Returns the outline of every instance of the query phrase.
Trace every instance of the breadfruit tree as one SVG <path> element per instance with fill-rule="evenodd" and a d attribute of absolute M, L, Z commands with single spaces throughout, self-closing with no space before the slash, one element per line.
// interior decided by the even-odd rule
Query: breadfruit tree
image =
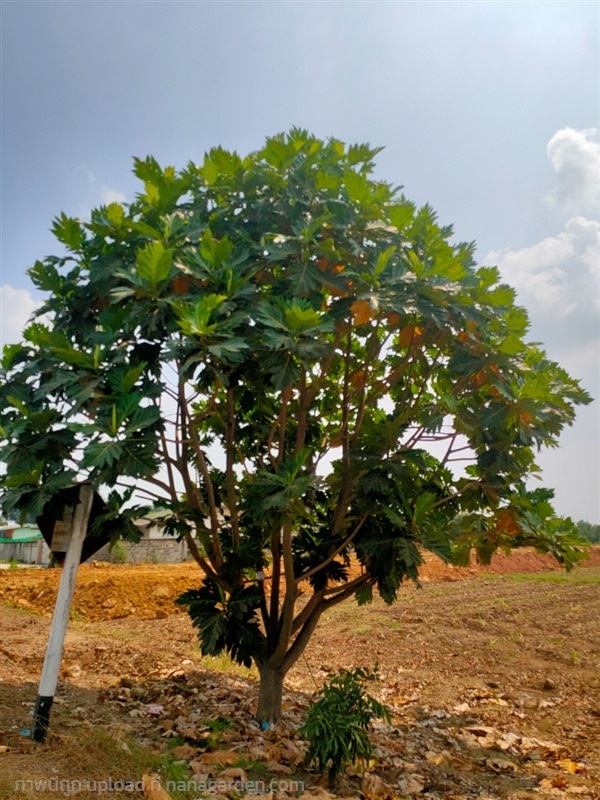
<path fill-rule="evenodd" d="M 219 148 L 179 172 L 149 157 L 134 164 L 142 188 L 133 203 L 100 206 L 86 223 L 60 214 L 53 226 L 64 253 L 38 262 L 28 271 L 34 285 L 49 295 L 24 333 L 23 343 L 5 347 L 0 402 L 4 513 L 34 515 L 79 481 L 86 479 L 110 494 L 105 518 L 112 516 L 114 535 L 134 535 L 131 520 L 149 507 L 160 508 L 166 530 L 185 539 L 200 568 L 198 585 L 184 596 L 206 654 L 225 651 L 242 663 L 256 662 L 261 678 L 258 719 L 266 722 L 280 716 L 283 677 L 305 649 L 322 613 L 351 596 L 368 603 L 374 590 L 391 603 L 404 579 L 417 579 L 424 549 L 460 563 L 474 549 L 484 561 L 497 549 L 531 544 L 569 566 L 583 554 L 572 521 L 555 518 L 546 490 L 529 491 L 525 482 L 536 472 L 535 453 L 541 446 L 556 446 L 559 433 L 589 396 L 537 345 L 526 342 L 528 317 L 494 267 L 474 265 L 474 245 L 452 242 L 452 228 L 439 225 L 430 206 L 418 208 L 387 183 L 371 178 L 376 149 L 320 139 L 298 129 L 266 140 L 264 148 L 244 158 Z"/>

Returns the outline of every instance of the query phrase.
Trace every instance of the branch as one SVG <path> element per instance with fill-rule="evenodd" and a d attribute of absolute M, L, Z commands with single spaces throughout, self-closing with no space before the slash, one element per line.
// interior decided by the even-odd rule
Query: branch
<path fill-rule="evenodd" d="M 298 455 L 304 447 L 306 437 L 308 408 L 310 399 L 306 381 L 306 370 L 304 367 L 302 370 L 299 392 L 298 425 L 297 430 L 295 450 L 295 454 Z"/>
<path fill-rule="evenodd" d="M 267 605 L 266 601 L 265 584 L 265 580 L 263 579 L 257 582 L 260 588 L 260 608 L 261 616 L 266 636 L 268 635 L 269 625 L 269 617 Z"/>
<path fill-rule="evenodd" d="M 466 491 L 474 487 L 483 485 L 482 481 L 478 480 L 474 480 L 465 485 L 464 487 L 456 492 L 441 499 L 432 505 L 431 508 L 437 507 L 449 501 L 454 499 L 459 496 Z"/>
<path fill-rule="evenodd" d="M 307 572 L 302 574 L 298 578 L 299 582 L 309 578 L 329 565 L 341 552 L 347 548 L 363 526 L 369 515 L 365 513 L 352 532 L 330 556 L 318 566 L 313 568 Z"/>
<path fill-rule="evenodd" d="M 304 607 L 299 613 L 294 620 L 292 628 L 292 634 L 296 633 L 298 629 L 302 627 L 308 618 L 323 599 L 325 592 L 324 586 L 323 588 L 315 591 L 310 598 Z"/>
<path fill-rule="evenodd" d="M 189 423 L 189 418 L 186 412 L 187 404 L 183 379 L 180 377 L 178 389 L 179 399 L 178 406 L 181 413 L 181 445 L 182 449 L 181 472 L 188 496 L 194 504 L 197 510 L 202 511 L 202 505 L 199 500 L 197 488 L 193 483 L 189 474 L 187 462 L 188 441 L 192 443 L 196 457 L 206 483 L 209 502 L 209 514 L 211 521 L 211 541 L 213 546 L 214 560 L 210 559 L 217 572 L 223 564 L 223 560 L 218 533 L 219 528 L 214 493 L 207 466 L 195 431 Z M 190 437 L 189 441 L 188 432 Z"/>
<path fill-rule="evenodd" d="M 238 548 L 240 540 L 239 521 L 236 492 L 234 466 L 234 454 L 235 448 L 234 444 L 235 428 L 235 410 L 232 391 L 230 387 L 226 390 L 226 399 L 228 416 L 226 426 L 226 487 L 232 532 L 232 542 L 234 547 Z"/>
<path fill-rule="evenodd" d="M 349 467 L 349 430 L 348 432 L 350 407 L 349 390 L 350 364 L 351 348 L 351 329 L 349 329 L 345 353 L 342 405 L 342 459 L 345 467 Z"/>
<path fill-rule="evenodd" d="M 206 576 L 218 581 L 219 579 L 217 574 L 212 567 L 201 554 L 197 545 L 189 531 L 184 532 L 184 538 L 193 557 L 203 570 L 205 572 Z"/>
<path fill-rule="evenodd" d="M 366 574 L 348 584 L 341 592 L 324 601 L 323 610 L 328 610 L 349 597 L 355 594 L 357 589 L 361 586 L 372 581 L 372 576 L 367 572 Z"/>
<path fill-rule="evenodd" d="M 282 666 L 284 673 L 288 671 L 298 659 L 301 655 L 309 641 L 316 627 L 324 608 L 323 602 L 315 607 L 310 615 L 304 624 L 289 650 L 285 656 Z"/>
<path fill-rule="evenodd" d="M 285 594 L 279 626 L 277 645 L 273 654 L 276 663 L 284 657 L 292 632 L 295 603 L 298 595 L 297 588 L 297 583 L 294 572 L 292 545 L 292 537 L 293 531 L 291 523 L 287 522 L 283 525 L 282 548 L 282 553 L 286 586 Z"/>
<path fill-rule="evenodd" d="M 172 460 L 169 455 L 165 432 L 163 428 L 160 434 L 163 451 L 169 479 L 171 499 L 175 502 L 177 501 L 177 493 L 175 487 L 175 482 L 174 478 Z"/>
<path fill-rule="evenodd" d="M 172 495 L 172 491 L 170 486 L 154 476 L 152 476 L 143 478 L 144 481 L 156 486 L 160 488 L 164 491 L 170 496 Z"/>
<path fill-rule="evenodd" d="M 271 551 L 273 560 L 270 605 L 269 624 L 269 628 L 267 632 L 269 641 L 272 642 L 276 636 L 279 625 L 279 597 L 281 572 L 280 533 L 280 529 L 277 527 L 271 532 Z"/>
<path fill-rule="evenodd" d="M 325 595 L 331 596 L 331 598 L 335 597 L 339 594 L 348 592 L 352 593 L 353 590 L 364 582 L 365 577 L 370 577 L 370 572 L 366 572 L 348 583 L 345 583 L 338 586 L 335 586 L 325 590 Z"/>
<path fill-rule="evenodd" d="M 115 485 L 121 486 L 129 489 L 134 488 L 136 493 L 142 493 L 146 495 L 150 498 L 154 500 L 165 500 L 164 496 L 158 494 L 150 491 L 134 484 L 130 484 L 120 480 L 116 480 Z"/>
<path fill-rule="evenodd" d="M 287 407 L 292 394 L 292 385 L 288 384 L 282 391 L 282 406 L 280 411 L 273 423 L 268 437 L 267 446 L 267 453 L 273 467 L 279 465 L 283 460 L 286 427 L 287 421 Z M 279 435 L 277 459 L 273 459 L 271 452 L 273 446 L 275 434 L 279 428 Z"/>
<path fill-rule="evenodd" d="M 348 430 L 350 408 L 349 407 L 349 369 L 351 350 L 351 327 L 348 331 L 348 338 L 345 352 L 344 375 L 342 403 L 342 460 L 344 467 L 341 487 L 338 501 L 333 518 L 332 531 L 334 536 L 340 532 L 351 500 L 351 491 L 350 446 L 349 428 Z"/>

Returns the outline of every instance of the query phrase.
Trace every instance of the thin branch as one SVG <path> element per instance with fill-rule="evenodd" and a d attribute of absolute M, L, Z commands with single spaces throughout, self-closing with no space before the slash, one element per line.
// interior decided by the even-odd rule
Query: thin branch
<path fill-rule="evenodd" d="M 269 626 L 269 615 L 266 600 L 265 583 L 264 579 L 260 581 L 259 580 L 258 584 L 260 588 L 260 611 L 264 629 L 266 634 L 268 634 Z"/>
<path fill-rule="evenodd" d="M 234 465 L 234 455 L 235 449 L 234 445 L 235 429 L 235 410 L 232 391 L 229 386 L 226 391 L 227 416 L 226 431 L 226 487 L 232 533 L 232 544 L 237 548 L 240 542 L 239 519 L 237 504 Z"/>
<path fill-rule="evenodd" d="M 293 530 L 291 523 L 287 522 L 283 525 L 282 538 L 282 554 L 286 586 L 284 600 L 279 624 L 278 641 L 273 656 L 276 662 L 284 657 L 292 632 L 295 604 L 298 594 L 293 562 L 292 541 Z"/>
<path fill-rule="evenodd" d="M 211 524 L 211 538 L 216 564 L 219 568 L 223 565 L 223 558 L 219 536 L 219 529 L 218 512 L 215 494 L 209 469 L 195 429 L 190 421 L 189 426 L 189 430 L 197 465 L 205 482 L 209 505 L 209 513 Z"/>
<path fill-rule="evenodd" d="M 161 430 L 161 439 L 163 450 L 163 455 L 166 466 L 169 479 L 170 491 L 171 498 L 175 503 L 177 500 L 177 495 L 173 471 L 173 464 L 168 452 L 168 447 L 164 431 L 165 430 Z"/>
<path fill-rule="evenodd" d="M 184 532 L 184 538 L 193 557 L 203 570 L 205 572 L 206 576 L 218 581 L 218 576 L 211 566 L 201 554 L 199 549 L 193 537 L 189 531 Z"/>
<path fill-rule="evenodd" d="M 296 437 L 295 454 L 298 455 L 304 447 L 305 443 L 307 428 L 307 422 L 308 408 L 310 400 L 307 389 L 306 374 L 306 368 L 302 369 L 299 391 L 298 412 L 297 433 Z"/>
<path fill-rule="evenodd" d="M 286 655 L 283 661 L 282 668 L 285 673 L 289 670 L 302 654 L 312 635 L 316 627 L 320 617 L 324 609 L 324 604 L 320 602 L 314 609 L 304 624 Z"/>
<path fill-rule="evenodd" d="M 144 481 L 160 488 L 170 496 L 171 496 L 171 487 L 163 481 L 153 476 L 143 478 Z"/>
<path fill-rule="evenodd" d="M 270 430 L 267 443 L 267 453 L 273 467 L 277 466 L 283 461 L 287 415 L 287 408 L 292 395 L 292 384 L 288 384 L 282 391 L 282 405 L 279 413 L 273 423 Z M 275 435 L 279 429 L 278 451 L 277 458 L 273 459 L 272 452 Z"/>
<path fill-rule="evenodd" d="M 341 593 L 352 592 L 357 587 L 361 585 L 364 581 L 365 576 L 370 578 L 370 573 L 367 572 L 362 574 L 358 577 L 351 581 L 337 586 L 331 587 L 325 590 L 325 594 L 328 598 L 327 603 L 333 597 L 334 597 Z"/>
<path fill-rule="evenodd" d="M 456 492 L 441 499 L 432 505 L 431 508 L 434 508 L 439 506 L 454 499 L 462 494 L 466 491 L 477 486 L 483 486 L 482 482 L 478 480 L 474 480 L 476 481 L 471 481 L 467 484 L 461 489 Z"/>
<path fill-rule="evenodd" d="M 321 588 L 313 593 L 309 600 L 293 621 L 292 630 L 292 634 L 296 633 L 305 623 L 310 616 L 323 599 L 324 597 L 325 589 Z"/>
<path fill-rule="evenodd" d="M 184 381 L 181 377 L 178 388 L 179 397 L 178 404 L 178 410 L 180 414 L 181 446 L 181 458 L 179 462 L 179 470 L 182 477 L 188 498 L 195 510 L 204 513 L 204 503 L 200 501 L 198 490 L 191 478 L 188 467 L 188 420 Z M 213 546 L 214 556 L 209 558 L 217 573 L 222 564 L 222 556 L 217 536 L 218 530 L 218 521 L 215 514 L 211 519 L 211 539 Z M 217 547 L 214 545 L 216 539 Z"/>
<path fill-rule="evenodd" d="M 372 577 L 368 572 L 364 575 L 357 579 L 346 586 L 344 591 L 325 600 L 323 610 L 328 610 L 349 597 L 355 594 L 357 589 L 366 584 L 372 581 Z"/>
<path fill-rule="evenodd" d="M 145 489 L 135 484 L 129 484 L 120 480 L 116 480 L 115 485 L 121 486 L 129 489 L 134 488 L 136 493 L 142 493 L 146 495 L 153 500 L 165 500 L 164 496 L 158 494 Z"/>
<path fill-rule="evenodd" d="M 317 566 L 302 574 L 298 578 L 298 582 L 306 580 L 329 565 L 339 554 L 349 546 L 364 524 L 370 514 L 364 514 L 363 516 L 352 532 L 327 559 Z"/>
<path fill-rule="evenodd" d="M 272 571 L 269 624 L 269 628 L 267 632 L 269 642 L 272 643 L 276 636 L 279 625 L 279 595 L 281 575 L 280 531 L 278 527 L 272 530 L 271 537 Z"/>

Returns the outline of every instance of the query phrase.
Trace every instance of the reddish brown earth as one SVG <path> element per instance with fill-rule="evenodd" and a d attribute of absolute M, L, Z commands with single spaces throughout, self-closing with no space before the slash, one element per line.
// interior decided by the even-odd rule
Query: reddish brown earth
<path fill-rule="evenodd" d="M 184 613 L 174 602 L 179 595 L 190 588 L 198 586 L 201 573 L 194 561 L 181 564 L 143 564 L 133 565 L 96 562 L 91 565 L 82 565 L 79 570 L 72 609 L 72 618 L 88 621 L 118 619 L 133 616 L 140 619 L 158 619 L 174 613 Z M 474 559 L 470 567 L 463 568 L 447 565 L 431 554 L 425 554 L 425 564 L 421 571 L 421 581 L 457 581 L 484 573 L 499 574 L 530 573 L 561 569 L 551 555 L 537 553 L 529 548 L 508 554 L 496 554 L 489 566 L 476 565 Z M 60 579 L 60 569 L 32 569 L 15 571 L 0 571 L 0 603 L 8 603 L 16 607 L 42 614 L 52 613 Z M 590 549 L 590 557 L 583 566 L 600 566 L 600 546 Z"/>
<path fill-rule="evenodd" d="M 55 800 L 65 794 L 14 791 L 16 779 L 41 777 L 140 778 L 150 757 L 163 756 L 173 736 L 177 755 L 196 774 L 219 776 L 226 765 L 212 763 L 221 751 L 234 752 L 247 776 L 294 777 L 305 782 L 306 797 L 328 800 L 330 795 L 378 800 L 411 798 L 433 800 L 536 800 L 540 798 L 600 800 L 600 547 L 595 547 L 588 565 L 565 575 L 546 558 L 527 551 L 496 558 L 489 568 L 452 569 L 430 558 L 423 573 L 423 590 L 407 585 L 394 606 L 387 607 L 379 600 L 360 608 L 351 602 L 336 607 L 322 622 L 306 652 L 287 679 L 283 722 L 274 730 L 262 732 L 252 723 L 257 694 L 256 673 L 221 661 L 201 659 L 190 620 L 173 606 L 173 598 L 199 580 L 195 565 L 103 565 L 81 567 L 48 743 L 38 747 L 20 733 L 29 726 L 43 659 L 59 572 L 50 569 L 0 573 L 0 800 Z M 350 775 L 327 793 L 301 763 L 306 744 L 298 732 L 315 691 L 334 669 L 378 663 L 382 681 L 373 691 L 392 709 L 392 725 L 376 724 L 371 734 L 377 757 L 365 775 Z M 219 717 L 231 725 L 217 738 L 209 739 L 206 726 Z M 110 800 L 142 798 L 140 793 L 105 793 Z M 288 800 L 299 793 L 271 793 L 268 800 Z M 176 800 L 196 800 L 199 792 L 172 796 Z M 134 757 L 128 751 L 139 744 L 148 755 Z M 235 792 L 221 792 L 222 799 L 237 800 Z"/>

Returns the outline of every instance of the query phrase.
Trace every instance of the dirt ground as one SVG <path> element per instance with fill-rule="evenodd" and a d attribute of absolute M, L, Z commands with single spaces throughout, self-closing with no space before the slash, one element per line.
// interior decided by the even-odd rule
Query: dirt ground
<path fill-rule="evenodd" d="M 600 798 L 600 547 L 595 547 L 587 564 L 567 575 L 542 556 L 526 551 L 496 558 L 485 572 L 478 566 L 454 570 L 431 558 L 424 571 L 422 590 L 407 585 L 395 606 L 387 607 L 379 600 L 361 609 L 352 602 L 338 606 L 323 620 L 306 653 L 287 678 L 283 722 L 274 730 L 260 731 L 252 720 L 257 694 L 256 673 L 220 659 L 201 659 L 190 620 L 173 605 L 174 598 L 199 580 L 195 565 L 86 565 L 80 569 L 50 736 L 43 746 L 35 745 L 21 733 L 29 728 L 59 575 L 58 570 L 27 570 L 0 573 L 0 800 L 65 797 L 65 791 L 15 789 L 15 780 L 36 778 L 140 779 L 142 773 L 158 769 L 167 781 L 166 765 L 193 779 L 225 776 L 294 778 L 305 783 L 305 797 L 358 796 L 367 800 L 422 797 L 438 800 L 522 800 L 563 797 Z M 375 723 L 371 737 L 377 757 L 364 774 L 349 775 L 328 791 L 301 763 L 306 746 L 298 732 L 315 691 L 338 668 L 378 664 L 381 681 L 372 691 L 392 709 L 392 724 Z M 116 789 L 104 795 L 115 800 L 153 795 Z M 301 795 L 283 790 L 264 794 L 275 800 Z M 171 791 L 171 797 L 191 800 L 204 793 Z M 231 798 L 244 794 L 220 789 L 217 796 Z M 94 797 L 94 792 L 82 788 L 77 796 Z"/>
<path fill-rule="evenodd" d="M 71 614 L 74 620 L 96 621 L 134 617 L 141 619 L 160 619 L 175 613 L 186 613 L 174 602 L 185 590 L 199 585 L 200 571 L 195 562 L 176 564 L 112 564 L 103 562 L 82 565 L 79 570 Z M 432 554 L 424 554 L 425 563 L 420 572 L 422 584 L 432 581 L 450 582 L 485 574 L 533 573 L 561 569 L 551 555 L 541 554 L 527 548 L 507 555 L 500 553 L 494 556 L 489 566 L 478 565 L 474 559 L 469 567 L 461 568 L 446 564 Z M 52 615 L 60 578 L 60 569 L 0 571 L 0 604 L 9 603 L 15 607 L 45 615 Z M 585 567 L 600 566 L 600 546 L 590 549 L 590 558 L 584 562 Z"/>

